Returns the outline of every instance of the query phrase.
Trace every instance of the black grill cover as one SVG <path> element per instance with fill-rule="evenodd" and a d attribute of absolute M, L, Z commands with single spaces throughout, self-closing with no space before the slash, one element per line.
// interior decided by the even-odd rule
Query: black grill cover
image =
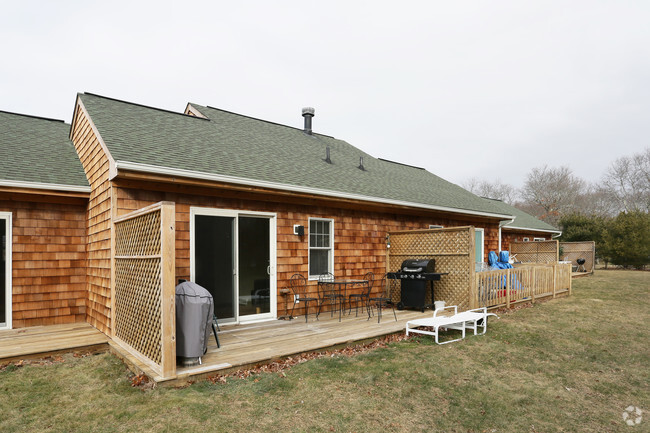
<path fill-rule="evenodd" d="M 175 298 L 176 308 L 176 349 L 178 357 L 193 358 L 197 358 L 203 356 L 207 350 L 207 343 L 210 336 L 214 310 L 212 295 L 205 288 L 195 283 L 186 281 L 176 286 Z"/>

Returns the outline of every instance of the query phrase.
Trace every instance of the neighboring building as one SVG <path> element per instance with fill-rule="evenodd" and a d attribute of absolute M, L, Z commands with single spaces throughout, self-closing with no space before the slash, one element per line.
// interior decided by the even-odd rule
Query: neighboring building
<path fill-rule="evenodd" d="M 501 212 L 510 214 L 514 217 L 511 221 L 503 222 L 500 228 L 500 234 L 499 251 L 509 251 L 511 242 L 546 241 L 560 236 L 562 232 L 549 224 L 523 211 L 500 200 L 486 198 L 487 201 L 499 208 Z"/>
<path fill-rule="evenodd" d="M 90 94 L 78 94 L 71 127 L 60 122 L 8 114 L 0 116 L 0 152 L 8 152 L 0 163 L 2 184 L 0 216 L 8 235 L 6 270 L 13 269 L 13 280 L 5 283 L 5 309 L 13 312 L 13 327 L 85 320 L 109 335 L 112 324 L 112 246 L 115 218 L 159 201 L 175 202 L 175 255 L 176 277 L 195 281 L 212 291 L 220 321 L 245 321 L 277 318 L 280 291 L 295 272 L 307 276 L 314 291 L 317 275 L 329 271 L 338 277 L 361 277 L 367 270 L 381 275 L 386 269 L 386 233 L 398 230 L 471 225 L 477 228 L 477 257 L 485 258 L 489 250 L 497 250 L 502 222 L 512 220 L 515 214 L 488 200 L 479 197 L 420 168 L 375 158 L 343 141 L 311 131 L 312 112 L 306 111 L 304 130 L 190 103 L 183 114 Z M 35 177 L 21 179 L 22 171 Z M 30 137 L 40 130 L 50 132 Z"/>
<path fill-rule="evenodd" d="M 0 112 L 0 235 L 3 243 L 0 266 L 0 328 L 19 327 L 85 321 L 88 301 L 86 284 L 87 208 L 90 187 L 72 144 L 68 138 L 70 126 L 60 121 L 4 112 Z"/>

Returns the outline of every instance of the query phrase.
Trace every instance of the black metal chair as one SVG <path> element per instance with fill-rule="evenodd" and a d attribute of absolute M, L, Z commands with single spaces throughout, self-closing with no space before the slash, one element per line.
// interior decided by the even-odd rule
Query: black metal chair
<path fill-rule="evenodd" d="M 378 319 L 378 323 L 380 323 L 382 315 L 382 308 L 388 308 L 388 306 L 392 307 L 393 312 L 396 322 L 397 320 L 394 303 L 392 302 L 391 293 L 392 293 L 390 281 L 386 277 L 386 275 L 384 275 L 381 280 L 379 290 L 376 296 L 370 296 L 367 304 L 368 308 L 369 314 L 368 320 L 370 320 L 371 315 L 370 315 L 372 303 L 376 306 L 378 311 L 377 315 Z"/>
<path fill-rule="evenodd" d="M 351 314 L 351 310 L 353 299 L 355 302 L 355 316 L 358 317 L 358 310 L 359 302 L 362 302 L 362 312 L 365 305 L 367 310 L 370 294 L 373 286 L 374 280 L 374 273 L 368 272 L 364 275 L 363 280 L 367 281 L 367 285 L 363 287 L 362 293 L 352 294 L 349 295 L 349 314 Z"/>
<path fill-rule="evenodd" d="M 323 304 L 329 301 L 331 316 L 332 318 L 337 304 L 339 304 L 342 309 L 343 297 L 336 285 L 332 283 L 334 280 L 333 274 L 328 272 L 320 275 L 318 282 L 319 310 L 318 308 L 317 318 L 320 314 Z"/>
<path fill-rule="evenodd" d="M 294 274 L 290 280 L 290 287 L 293 293 L 294 297 L 294 302 L 292 310 L 291 317 L 293 317 L 294 310 L 297 303 L 301 302 L 305 302 L 305 317 L 306 323 L 308 320 L 308 310 L 310 302 L 317 302 L 320 300 L 316 297 L 312 297 L 307 295 L 307 284 L 306 280 L 304 276 L 300 274 Z M 316 317 L 318 320 L 318 315 Z"/>

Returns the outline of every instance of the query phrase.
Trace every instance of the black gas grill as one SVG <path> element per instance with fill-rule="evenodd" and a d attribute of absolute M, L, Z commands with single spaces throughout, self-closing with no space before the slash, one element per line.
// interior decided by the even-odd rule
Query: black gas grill
<path fill-rule="evenodd" d="M 419 309 L 424 313 L 424 309 L 433 306 L 434 294 L 433 282 L 440 280 L 442 275 L 446 275 L 446 273 L 435 273 L 435 259 L 410 259 L 403 261 L 399 271 L 387 274 L 387 278 L 392 279 L 399 279 L 401 282 L 401 300 L 397 305 L 398 309 L 410 308 Z M 431 297 L 430 299 L 431 303 L 426 304 L 426 291 L 428 285 L 430 288 Z"/>

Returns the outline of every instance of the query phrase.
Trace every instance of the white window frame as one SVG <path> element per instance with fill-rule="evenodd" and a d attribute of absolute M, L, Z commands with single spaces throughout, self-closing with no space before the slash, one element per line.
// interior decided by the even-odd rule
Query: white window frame
<path fill-rule="evenodd" d="M 321 218 L 309 217 L 308 220 L 308 231 L 307 235 L 308 237 L 308 280 L 312 281 L 317 279 L 318 281 L 319 275 L 313 275 L 309 274 L 311 257 L 311 249 L 322 250 L 329 250 L 330 254 L 329 267 L 328 272 L 334 274 L 334 219 L 325 218 Z M 329 222 L 330 247 L 311 247 L 311 221 L 322 221 Z"/>
<path fill-rule="evenodd" d="M 6 243 L 5 247 L 6 249 L 5 266 L 5 306 L 6 310 L 5 315 L 6 321 L 4 324 L 0 324 L 0 329 L 12 329 L 12 250 L 12 212 L 0 212 L 0 219 L 4 219 L 6 222 Z"/>
<path fill-rule="evenodd" d="M 543 237 L 535 237 L 534 236 L 533 241 L 538 242 L 542 241 L 546 241 L 547 240 Z"/>
<path fill-rule="evenodd" d="M 528 237 L 523 237 L 523 242 L 529 242 L 530 240 L 530 238 Z"/>

